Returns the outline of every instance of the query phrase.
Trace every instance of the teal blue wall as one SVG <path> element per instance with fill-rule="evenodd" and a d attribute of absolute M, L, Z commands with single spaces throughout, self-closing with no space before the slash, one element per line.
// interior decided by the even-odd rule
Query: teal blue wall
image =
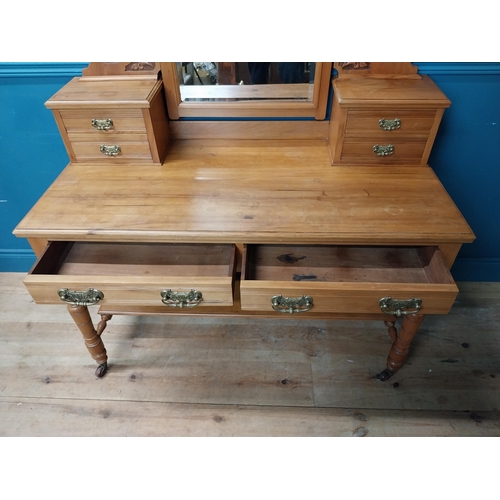
<path fill-rule="evenodd" d="M 500 77 L 500 63 L 417 63 L 421 73 L 427 73 L 436 83 L 452 102 L 451 108 L 446 109 L 429 162 L 475 233 L 477 239 L 471 244 L 463 245 L 452 271 L 455 280 L 468 281 L 500 281 Z"/>
<path fill-rule="evenodd" d="M 429 74 L 452 102 L 452 106 L 446 111 L 429 162 L 476 234 L 477 239 L 474 243 L 463 246 L 452 271 L 456 280 L 471 281 L 500 281 L 500 142 L 500 63 L 417 63 L 422 74 Z M 44 102 L 73 77 L 79 76 L 86 63 L 0 63 L 0 271 L 27 272 L 36 259 L 27 242 L 12 235 L 13 229 L 61 171 L 69 161 L 51 112 L 44 107 Z"/>
<path fill-rule="evenodd" d="M 51 111 L 45 109 L 44 102 L 48 99 L 72 78 L 81 75 L 82 68 L 86 67 L 88 63 L 0 63 L 0 272 L 11 271 L 27 272 L 35 261 L 34 255 L 27 241 L 13 236 L 12 232 L 15 227 L 62 170 L 69 161 Z"/>

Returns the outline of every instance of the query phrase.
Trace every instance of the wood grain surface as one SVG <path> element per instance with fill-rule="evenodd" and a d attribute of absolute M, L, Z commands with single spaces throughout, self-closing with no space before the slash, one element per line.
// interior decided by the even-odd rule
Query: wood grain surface
<path fill-rule="evenodd" d="M 313 141 L 298 141 L 288 147 L 279 141 L 224 141 L 184 140 L 174 142 L 163 166 L 121 165 L 116 168 L 104 168 L 100 165 L 69 165 L 13 232 L 20 237 L 62 240 L 134 241 L 150 242 L 271 243 L 434 245 L 471 242 L 474 235 L 430 167 L 414 166 L 331 166 L 326 143 Z"/>

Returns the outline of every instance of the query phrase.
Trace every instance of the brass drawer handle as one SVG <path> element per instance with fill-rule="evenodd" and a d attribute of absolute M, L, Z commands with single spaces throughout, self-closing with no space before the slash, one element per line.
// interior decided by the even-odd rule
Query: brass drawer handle
<path fill-rule="evenodd" d="M 188 292 L 175 292 L 170 289 L 161 291 L 162 302 L 166 305 L 173 307 L 178 307 L 182 308 L 185 307 L 191 308 L 197 306 L 203 300 L 201 292 L 192 289 Z"/>
<path fill-rule="evenodd" d="M 303 295 L 297 298 L 293 298 L 283 297 L 282 295 L 278 295 L 271 298 L 271 304 L 273 309 L 278 312 L 283 313 L 300 313 L 308 311 L 313 307 L 313 298 L 310 296 Z"/>
<path fill-rule="evenodd" d="M 392 144 L 384 145 L 378 145 L 378 144 L 373 146 L 373 152 L 378 156 L 388 156 L 393 154 L 394 152 L 394 147 Z"/>
<path fill-rule="evenodd" d="M 85 306 L 94 305 L 104 298 L 104 294 L 98 289 L 90 288 L 86 291 L 71 291 L 66 288 L 58 290 L 58 294 L 62 301 L 69 304 L 80 306 Z"/>
<path fill-rule="evenodd" d="M 117 156 L 121 153 L 121 149 L 119 145 L 101 145 L 100 148 L 101 153 L 108 156 Z"/>
<path fill-rule="evenodd" d="M 391 119 L 385 119 L 383 118 L 379 120 L 379 126 L 382 130 L 386 131 L 390 131 L 394 130 L 399 129 L 401 125 L 401 121 L 399 118 Z"/>
<path fill-rule="evenodd" d="M 104 119 L 97 119 L 93 118 L 91 122 L 92 127 L 98 130 L 110 130 L 113 126 L 113 122 L 112 120 L 108 118 Z"/>
<path fill-rule="evenodd" d="M 392 299 L 392 297 L 386 297 L 379 300 L 379 305 L 382 312 L 389 315 L 393 315 L 399 317 L 403 315 L 414 314 L 418 313 L 421 308 L 422 303 L 422 299 L 413 297 L 413 298 L 404 300 L 400 300 Z"/>

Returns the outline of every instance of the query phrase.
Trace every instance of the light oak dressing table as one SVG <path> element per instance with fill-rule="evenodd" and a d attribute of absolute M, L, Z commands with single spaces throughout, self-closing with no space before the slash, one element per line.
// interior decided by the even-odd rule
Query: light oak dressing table
<path fill-rule="evenodd" d="M 71 161 L 14 231 L 14 235 L 28 239 L 39 259 L 24 281 L 36 304 L 66 304 L 97 367 L 96 375 L 101 378 L 107 370 L 107 356 L 101 335 L 114 314 L 151 315 L 183 314 L 282 318 L 371 319 L 385 321 L 392 343 L 386 366 L 376 377 L 386 381 L 405 362 L 410 344 L 426 314 L 447 314 L 459 292 L 449 271 L 462 244 L 474 241 L 473 233 L 427 162 L 444 111 L 451 103 L 428 77 L 420 77 L 411 63 L 334 63 L 338 75 L 333 81 L 333 103 L 329 118 L 325 120 L 332 63 L 317 63 L 313 87 L 305 89 L 307 97 L 281 98 L 280 92 L 288 91 L 283 84 L 267 100 L 249 100 L 248 89 L 232 87 L 220 101 L 182 100 L 176 63 L 92 63 L 82 77 L 73 80 L 45 104 L 53 111 Z M 193 121 L 179 119 L 192 116 L 215 117 L 283 117 L 279 120 Z M 99 305 L 100 322 L 94 327 L 88 306 Z"/>

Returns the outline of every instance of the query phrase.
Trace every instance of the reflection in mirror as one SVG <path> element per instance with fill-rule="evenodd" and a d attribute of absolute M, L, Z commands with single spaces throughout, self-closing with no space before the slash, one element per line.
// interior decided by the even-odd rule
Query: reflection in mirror
<path fill-rule="evenodd" d="M 181 101 L 211 101 L 221 99 L 225 101 L 251 100 L 255 99 L 294 100 L 311 101 L 313 97 L 313 91 L 315 71 L 315 63 L 293 62 L 181 62 L 176 63 L 177 76 L 179 84 Z"/>
<path fill-rule="evenodd" d="M 163 81 L 169 117 L 170 120 L 189 118 L 274 117 L 286 118 L 291 117 L 325 120 L 331 77 L 332 63 L 325 62 L 307 63 L 289 63 L 288 69 L 282 65 L 280 72 L 280 63 L 187 63 L 161 62 L 161 77 Z M 252 64 L 260 65 L 260 71 L 263 79 L 252 78 L 251 74 L 257 74 L 256 68 Z M 298 71 L 292 70 L 292 65 L 299 67 Z M 264 81 L 270 83 L 256 83 Z"/>

